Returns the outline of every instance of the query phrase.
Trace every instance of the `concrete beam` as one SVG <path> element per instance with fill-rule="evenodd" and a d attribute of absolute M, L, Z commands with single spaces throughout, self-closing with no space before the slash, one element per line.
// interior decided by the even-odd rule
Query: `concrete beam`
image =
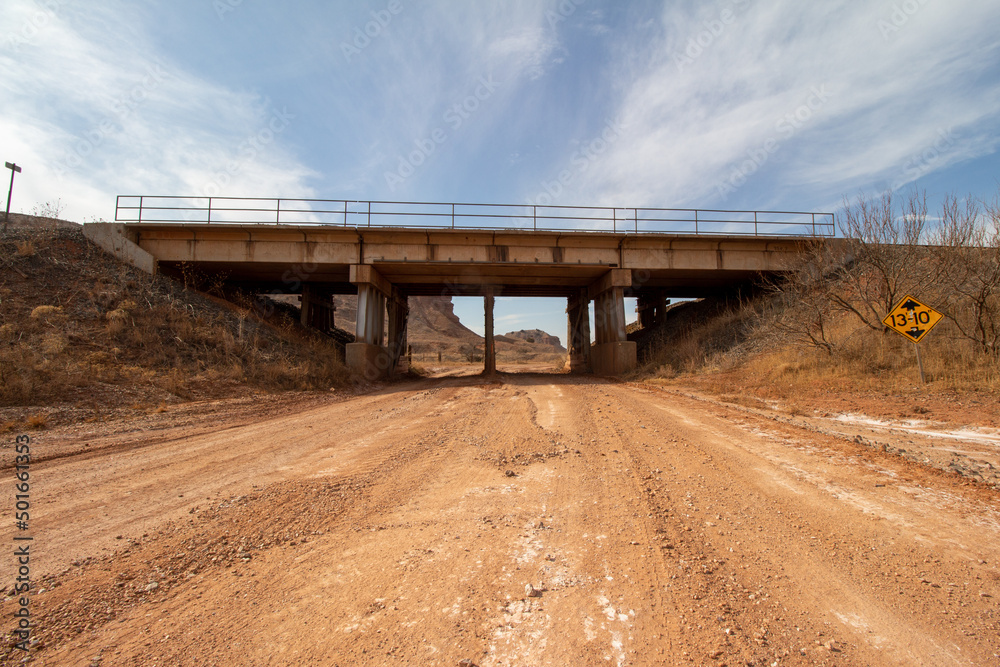
<path fill-rule="evenodd" d="M 376 268 L 370 265 L 362 264 L 356 264 L 350 266 L 350 282 L 357 285 L 366 284 L 372 285 L 386 297 L 389 298 L 393 296 L 393 285 L 381 275 Z"/>
<path fill-rule="evenodd" d="M 593 299 L 610 289 L 619 287 L 623 288 L 632 286 L 632 269 L 613 268 L 588 288 L 588 298 Z"/>

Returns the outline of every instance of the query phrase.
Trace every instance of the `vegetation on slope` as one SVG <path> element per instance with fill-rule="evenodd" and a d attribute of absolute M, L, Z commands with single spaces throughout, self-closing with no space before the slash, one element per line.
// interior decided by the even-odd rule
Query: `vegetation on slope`
<path fill-rule="evenodd" d="M 838 246 L 816 243 L 786 279 L 772 283 L 752 298 L 737 300 L 708 300 L 674 307 L 643 359 L 643 374 L 664 379 L 682 376 L 731 393 L 747 392 L 763 397 L 792 397 L 821 388 L 835 392 L 866 391 L 876 396 L 899 391 L 979 392 L 994 395 L 1000 390 L 1000 204 L 949 197 L 932 226 L 924 195 L 913 193 L 901 201 L 888 192 L 880 196 L 847 202 L 839 220 L 845 242 Z M 914 345 L 882 325 L 881 319 L 907 294 L 945 314 L 945 318 L 919 343 L 927 384 L 921 386 Z"/>
<path fill-rule="evenodd" d="M 0 406 L 88 406 L 96 411 L 113 409 L 123 405 L 154 406 L 179 400 L 228 396 L 251 390 L 325 389 L 347 382 L 347 374 L 334 344 L 320 335 L 303 330 L 292 317 L 280 310 L 266 322 L 249 299 L 239 306 L 193 291 L 163 276 L 152 277 L 114 259 L 85 239 L 78 227 L 12 227 L 0 242 Z"/>

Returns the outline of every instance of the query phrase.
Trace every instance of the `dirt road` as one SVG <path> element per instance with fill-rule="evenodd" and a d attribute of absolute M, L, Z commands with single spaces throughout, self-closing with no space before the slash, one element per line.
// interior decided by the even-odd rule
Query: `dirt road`
<path fill-rule="evenodd" d="M 368 395 L 315 401 L 304 409 L 256 417 L 252 413 L 160 432 L 59 442 L 58 432 L 36 437 L 34 455 L 61 454 L 33 464 L 32 621 L 36 627 L 35 663 L 50 665 L 459 665 L 463 659 L 478 665 L 1000 665 L 1000 493 L 840 437 L 747 411 L 651 387 L 564 375 L 530 374 L 430 379 L 393 384 Z M 13 581 L 14 560 L 8 548 L 0 561 L 2 581 Z M 9 592 L 0 610 L 10 630 L 16 603 Z M 13 484 L 5 481 L 0 504 L 13 506 Z M 15 531 L 5 521 L 0 540 L 11 546 Z M 11 664 L 24 655 L 6 645 L 4 659 Z"/>

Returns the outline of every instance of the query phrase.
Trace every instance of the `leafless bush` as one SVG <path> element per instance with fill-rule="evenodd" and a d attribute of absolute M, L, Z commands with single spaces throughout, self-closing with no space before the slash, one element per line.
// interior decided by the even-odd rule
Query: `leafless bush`
<path fill-rule="evenodd" d="M 846 244 L 846 255 L 839 288 L 828 293 L 837 307 L 853 314 L 866 326 L 877 331 L 885 330 L 881 320 L 906 293 L 921 292 L 925 287 L 935 284 L 936 275 L 933 263 L 927 262 L 927 248 L 922 245 L 927 219 L 926 193 L 911 192 L 897 207 L 893 192 L 888 191 L 876 198 L 859 195 L 853 203 L 845 199 L 840 225 Z"/>
<path fill-rule="evenodd" d="M 773 279 L 767 284 L 777 301 L 772 307 L 772 321 L 775 329 L 797 343 L 822 349 L 828 354 L 832 354 L 835 344 L 830 332 L 830 324 L 843 307 L 840 302 L 843 297 L 841 293 L 848 259 L 844 246 L 821 241 L 807 243 L 796 263 L 787 274 Z"/>
<path fill-rule="evenodd" d="M 1000 352 L 1000 198 L 984 204 L 970 198 L 963 203 L 953 196 L 949 196 L 943 206 L 941 225 L 932 236 L 932 248 L 940 279 L 941 302 L 939 307 L 953 323 L 962 336 L 974 342 L 981 352 L 996 357 Z"/>

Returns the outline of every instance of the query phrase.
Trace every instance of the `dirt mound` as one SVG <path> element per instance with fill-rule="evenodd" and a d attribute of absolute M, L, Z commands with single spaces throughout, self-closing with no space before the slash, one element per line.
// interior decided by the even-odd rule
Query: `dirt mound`
<path fill-rule="evenodd" d="M 100 420 L 117 411 L 158 410 L 173 402 L 201 398 L 232 396 L 260 390 L 325 389 L 348 380 L 334 345 L 301 328 L 289 314 L 277 309 L 266 322 L 251 298 L 237 306 L 210 295 L 199 293 L 162 276 L 150 276 L 110 257 L 83 237 L 80 226 L 19 216 L 19 226 L 9 228 L 0 247 L 0 428 L 40 427 L 55 420 Z"/>

